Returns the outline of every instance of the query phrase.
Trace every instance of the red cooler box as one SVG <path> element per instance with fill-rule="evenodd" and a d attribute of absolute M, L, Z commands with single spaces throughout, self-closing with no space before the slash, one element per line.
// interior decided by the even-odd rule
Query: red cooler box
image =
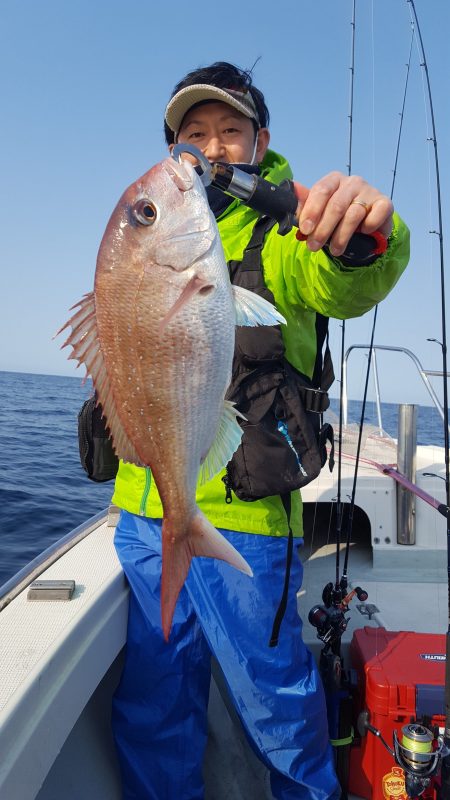
<path fill-rule="evenodd" d="M 357 689 L 355 695 L 355 720 L 362 709 L 369 711 L 369 723 L 378 729 L 392 748 L 394 729 L 400 736 L 402 726 L 414 720 L 428 718 L 432 725 L 444 726 L 445 645 L 445 635 L 387 631 L 382 628 L 366 627 L 354 632 L 350 648 L 352 666 L 357 672 Z M 378 738 L 369 732 L 350 750 L 350 772 L 349 791 L 367 800 L 406 800 L 403 773 Z M 435 791 L 431 788 L 422 797 L 435 799 Z"/>

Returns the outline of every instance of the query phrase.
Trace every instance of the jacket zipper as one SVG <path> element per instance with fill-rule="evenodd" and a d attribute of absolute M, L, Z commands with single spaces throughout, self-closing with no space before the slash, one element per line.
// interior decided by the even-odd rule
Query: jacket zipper
<path fill-rule="evenodd" d="M 145 470 L 145 484 L 139 510 L 139 515 L 145 516 L 146 506 L 151 484 L 151 473 L 150 468 L 146 467 Z"/>
<path fill-rule="evenodd" d="M 232 501 L 232 494 L 231 490 L 232 484 L 230 475 L 229 470 L 229 464 L 227 464 L 226 469 L 226 473 L 221 479 L 225 486 L 226 493 L 225 502 L 229 505 Z"/>

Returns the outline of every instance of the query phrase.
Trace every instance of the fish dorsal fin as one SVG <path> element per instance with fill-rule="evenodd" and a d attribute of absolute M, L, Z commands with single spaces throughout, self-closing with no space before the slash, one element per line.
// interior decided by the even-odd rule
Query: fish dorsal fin
<path fill-rule="evenodd" d="M 74 359 L 78 361 L 78 366 L 84 364 L 87 371 L 87 376 L 90 375 L 110 433 L 115 451 L 119 458 L 143 466 L 123 426 L 118 414 L 103 357 L 98 334 L 95 304 L 95 296 L 93 292 L 85 295 L 73 308 L 79 309 L 60 330 L 57 335 L 70 326 L 72 331 L 61 347 L 72 346 L 72 351 L 68 359 Z"/>
<path fill-rule="evenodd" d="M 282 314 L 277 310 L 273 304 L 251 291 L 239 286 L 233 285 L 232 287 L 234 298 L 236 321 L 236 326 L 250 326 L 286 324 L 286 320 Z"/>
<path fill-rule="evenodd" d="M 243 432 L 237 420 L 238 417 L 245 419 L 241 413 L 237 410 L 232 402 L 225 400 L 216 435 L 213 443 L 202 464 L 200 472 L 200 484 L 202 485 L 223 469 L 230 460 L 240 444 Z"/>

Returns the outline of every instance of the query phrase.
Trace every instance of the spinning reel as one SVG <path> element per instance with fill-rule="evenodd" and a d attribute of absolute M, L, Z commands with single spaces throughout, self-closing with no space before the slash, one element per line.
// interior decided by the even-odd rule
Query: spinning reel
<path fill-rule="evenodd" d="M 450 754 L 450 750 L 444 743 L 443 737 L 436 732 L 434 733 L 420 722 L 413 722 L 401 727 L 401 739 L 395 730 L 393 736 L 395 747 L 391 748 L 383 737 L 380 731 L 369 723 L 369 715 L 367 711 L 362 711 L 358 720 L 358 730 L 361 736 L 365 736 L 368 731 L 379 738 L 384 746 L 403 770 L 405 777 L 405 792 L 410 799 L 419 798 L 429 786 L 433 777 L 437 775 L 440 767 L 441 760 Z"/>

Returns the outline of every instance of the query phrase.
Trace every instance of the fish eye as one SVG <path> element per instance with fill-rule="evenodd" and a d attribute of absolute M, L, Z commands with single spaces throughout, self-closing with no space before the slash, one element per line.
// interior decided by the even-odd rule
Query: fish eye
<path fill-rule="evenodd" d="M 143 199 L 136 203 L 132 210 L 132 213 L 137 222 L 142 225 L 149 226 L 155 222 L 157 217 L 157 211 L 155 205 L 150 201 Z"/>

